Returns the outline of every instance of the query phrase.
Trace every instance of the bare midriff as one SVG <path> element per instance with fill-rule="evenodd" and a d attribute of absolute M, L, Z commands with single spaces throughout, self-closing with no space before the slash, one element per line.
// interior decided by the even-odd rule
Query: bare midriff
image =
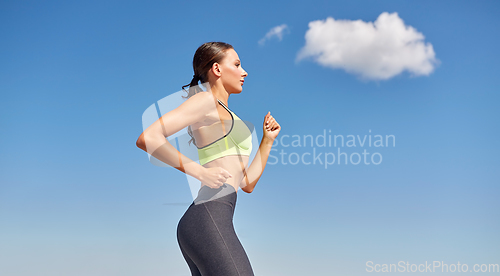
<path fill-rule="evenodd" d="M 232 176 L 226 179 L 225 183 L 233 186 L 237 192 L 240 184 L 243 179 L 245 170 L 246 170 L 249 160 L 249 156 L 243 155 L 229 155 L 211 161 L 203 165 L 204 168 L 220 167 L 228 171 Z"/>

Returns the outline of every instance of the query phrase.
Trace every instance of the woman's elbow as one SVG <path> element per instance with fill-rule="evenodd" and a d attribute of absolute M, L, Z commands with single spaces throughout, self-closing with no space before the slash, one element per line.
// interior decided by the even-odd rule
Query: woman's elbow
<path fill-rule="evenodd" d="M 248 185 L 244 187 L 243 186 L 242 190 L 247 193 L 249 193 L 249 194 L 253 192 L 253 188 L 249 187 L 249 185 Z"/>
<path fill-rule="evenodd" d="M 136 146 L 141 149 L 145 151 L 146 151 L 146 144 L 145 142 L 144 131 L 139 137 L 136 142 Z"/>

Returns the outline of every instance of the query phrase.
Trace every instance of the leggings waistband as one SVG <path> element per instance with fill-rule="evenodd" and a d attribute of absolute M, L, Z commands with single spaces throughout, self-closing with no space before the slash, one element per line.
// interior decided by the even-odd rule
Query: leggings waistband
<path fill-rule="evenodd" d="M 214 200 L 228 202 L 234 205 L 236 202 L 236 191 L 234 187 L 229 184 L 225 183 L 220 187 L 215 189 L 207 186 L 202 186 L 198 193 L 197 198 L 193 202 L 195 205 L 203 203 Z"/>

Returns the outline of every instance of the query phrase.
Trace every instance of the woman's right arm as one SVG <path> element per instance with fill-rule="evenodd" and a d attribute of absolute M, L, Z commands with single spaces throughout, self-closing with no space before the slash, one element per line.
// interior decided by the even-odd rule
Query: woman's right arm
<path fill-rule="evenodd" d="M 166 137 L 162 136 L 157 133 L 149 133 L 143 132 L 137 140 L 136 145 L 143 150 L 147 152 L 159 160 L 179 170 L 200 180 L 202 173 L 203 167 L 199 164 L 193 161 L 184 155 L 179 152 L 173 145 L 169 143 Z"/>
<path fill-rule="evenodd" d="M 204 120 L 215 107 L 214 98 L 210 92 L 201 92 L 192 96 L 175 109 L 165 114 L 161 117 L 145 130 L 139 137 L 136 143 L 138 147 L 147 152 L 159 160 L 199 180 L 212 187 L 221 186 L 227 177 L 231 177 L 229 173 L 221 168 L 208 169 L 193 161 L 178 151 L 175 147 L 170 144 L 166 138 L 171 135 L 190 125 Z"/>

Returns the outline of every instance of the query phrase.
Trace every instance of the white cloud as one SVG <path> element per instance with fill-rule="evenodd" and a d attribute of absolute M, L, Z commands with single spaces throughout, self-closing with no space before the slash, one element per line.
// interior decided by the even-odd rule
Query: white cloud
<path fill-rule="evenodd" d="M 309 29 L 305 35 L 306 44 L 299 52 L 296 59 L 297 62 L 305 58 L 311 58 L 318 63 L 326 67 L 343 69 L 348 72 L 358 75 L 365 79 L 384 80 L 395 76 L 406 70 L 415 76 L 424 75 L 429 75 L 439 63 L 435 56 L 432 44 L 424 42 L 424 35 L 411 26 L 406 26 L 396 12 L 391 14 L 384 12 L 373 22 L 365 22 L 361 20 L 336 20 L 330 17 L 325 20 L 313 21 L 309 23 Z"/>
<path fill-rule="evenodd" d="M 276 37 L 281 41 L 285 32 L 288 33 L 289 33 L 289 29 L 287 25 L 286 24 L 282 24 L 282 25 L 277 26 L 270 29 L 262 39 L 260 39 L 258 43 L 261 45 L 264 45 L 266 41 L 272 38 L 272 37 Z"/>

